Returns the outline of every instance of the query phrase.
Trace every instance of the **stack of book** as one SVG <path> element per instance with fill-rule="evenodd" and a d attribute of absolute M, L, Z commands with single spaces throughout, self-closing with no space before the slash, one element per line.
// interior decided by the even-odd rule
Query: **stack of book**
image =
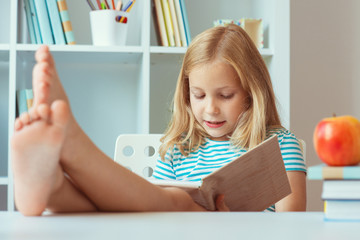
<path fill-rule="evenodd" d="M 185 4 L 183 0 L 152 0 L 152 4 L 154 23 L 157 35 L 158 45 L 162 46 L 181 47 L 187 47 L 191 41 L 191 37 Z"/>
<path fill-rule="evenodd" d="M 360 166 L 355 166 L 333 167 L 322 164 L 314 166 L 308 168 L 308 179 L 315 180 L 323 180 L 322 198 L 324 202 L 324 216 L 326 220 L 360 220 Z"/>
<path fill-rule="evenodd" d="M 31 107 L 33 103 L 33 90 L 31 89 L 20 89 L 19 91 L 18 89 L 16 95 L 17 99 L 17 116 L 18 116 L 25 112 L 29 112 L 28 111 Z"/>
<path fill-rule="evenodd" d="M 32 44 L 49 44 L 47 45 L 58 44 L 63 45 L 67 44 L 71 45 L 75 44 L 75 40 L 70 19 L 68 13 L 67 5 L 65 0 L 23 0 L 25 12 L 30 39 Z"/>

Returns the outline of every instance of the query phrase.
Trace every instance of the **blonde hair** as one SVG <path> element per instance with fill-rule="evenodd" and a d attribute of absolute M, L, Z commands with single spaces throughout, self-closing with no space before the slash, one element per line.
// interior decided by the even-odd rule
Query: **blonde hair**
<path fill-rule="evenodd" d="M 280 120 L 276 106 L 276 102 L 270 76 L 263 58 L 250 38 L 242 28 L 233 24 L 222 26 L 211 28 L 198 35 L 191 43 L 184 57 L 182 67 L 178 79 L 173 101 L 173 113 L 168 127 L 164 135 L 161 140 L 162 142 L 159 151 L 161 158 L 164 159 L 166 152 L 176 145 L 184 155 L 188 155 L 190 151 L 196 150 L 203 142 L 208 135 L 201 125 L 197 122 L 190 106 L 189 79 L 189 74 L 194 68 L 219 60 L 229 64 L 237 73 L 242 86 L 247 94 L 247 104 L 245 112 L 241 114 L 236 127 L 230 138 L 231 143 L 235 147 L 241 147 L 251 149 L 263 141 L 266 136 L 266 131 L 268 128 L 281 126 Z"/>

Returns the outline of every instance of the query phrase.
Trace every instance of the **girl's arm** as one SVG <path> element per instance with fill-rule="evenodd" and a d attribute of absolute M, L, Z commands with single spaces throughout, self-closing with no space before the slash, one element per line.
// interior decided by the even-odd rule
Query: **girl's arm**
<path fill-rule="evenodd" d="M 295 211 L 306 211 L 306 175 L 304 172 L 298 171 L 288 171 L 287 173 L 291 188 L 292 193 L 275 204 L 275 206 L 276 212 Z"/>

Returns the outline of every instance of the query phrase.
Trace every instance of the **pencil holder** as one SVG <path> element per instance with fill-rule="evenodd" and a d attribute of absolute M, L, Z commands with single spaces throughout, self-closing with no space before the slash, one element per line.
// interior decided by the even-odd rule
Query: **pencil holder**
<path fill-rule="evenodd" d="M 111 46 L 118 45 L 126 45 L 127 33 L 128 29 L 129 13 L 120 11 L 110 10 L 99 10 L 95 11 L 90 11 L 90 21 L 93 45 Z"/>

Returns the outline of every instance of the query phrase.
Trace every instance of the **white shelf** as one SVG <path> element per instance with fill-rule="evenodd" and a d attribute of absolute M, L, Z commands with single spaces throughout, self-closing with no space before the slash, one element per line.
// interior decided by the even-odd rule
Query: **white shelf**
<path fill-rule="evenodd" d="M 132 20 L 129 24 L 128 46 L 91 46 L 91 35 L 89 19 L 89 8 L 84 1 L 68 1 L 68 7 L 77 45 L 49 45 L 55 59 L 58 73 L 70 99 L 76 119 L 95 144 L 109 156 L 113 157 L 113 148 L 117 135 L 124 133 L 162 133 L 165 129 L 171 114 L 170 107 L 183 57 L 188 47 L 166 47 L 158 46 L 152 17 L 151 0 L 138 0 L 132 11 Z M 189 24 L 192 38 L 212 26 L 213 21 L 217 19 L 262 18 L 264 29 L 264 48 L 259 50 L 268 67 L 278 101 L 281 105 L 280 111 L 286 127 L 289 117 L 290 87 L 289 18 L 290 0 L 223 0 L 219 8 L 219 0 L 185 0 Z M 0 36 L 0 75 L 2 95 L 6 97 L 5 107 L 1 107 L 0 112 L 9 114 L 5 124 L 0 124 L 1 133 L 7 133 L 0 144 L 9 146 L 8 140 L 12 135 L 16 105 L 16 90 L 31 87 L 31 76 L 34 63 L 34 54 L 40 45 L 30 44 L 22 0 L 6 1 L 0 17 L 4 24 L 0 28 L 5 35 Z M 8 210 L 13 209 L 13 186 L 12 173 L 9 167 L 7 177 L 0 177 L 0 185 L 8 185 Z M 10 158 L 0 150 L 0 160 L 8 163 L 1 162 L 0 166 L 10 166 Z M 3 28 L 10 25 L 9 30 Z"/>
<path fill-rule="evenodd" d="M 0 177 L 0 185 L 7 185 L 8 183 L 8 178 L 6 177 Z"/>

